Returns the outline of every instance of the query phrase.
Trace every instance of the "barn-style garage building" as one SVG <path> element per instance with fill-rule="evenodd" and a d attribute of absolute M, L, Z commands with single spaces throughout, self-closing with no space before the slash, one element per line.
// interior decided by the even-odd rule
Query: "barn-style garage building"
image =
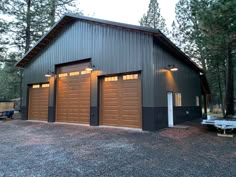
<path fill-rule="evenodd" d="M 201 97 L 209 92 L 203 71 L 199 68 L 182 52 L 168 39 L 158 30 L 86 17 L 69 14 L 63 17 L 46 35 L 42 37 L 34 47 L 18 62 L 16 66 L 24 68 L 22 90 L 22 119 L 27 120 L 37 120 L 53 122 L 64 122 L 86 124 L 96 126 L 100 125 L 124 127 L 139 128 L 145 130 L 153 131 L 192 119 L 201 117 Z"/>

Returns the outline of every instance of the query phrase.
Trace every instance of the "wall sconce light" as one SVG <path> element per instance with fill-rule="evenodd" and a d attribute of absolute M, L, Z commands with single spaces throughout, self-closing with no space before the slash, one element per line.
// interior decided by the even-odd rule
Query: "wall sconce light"
<path fill-rule="evenodd" d="M 89 66 L 84 69 L 87 71 L 91 71 L 96 67 L 94 65 L 90 64 Z"/>
<path fill-rule="evenodd" d="M 49 70 L 48 71 L 45 75 L 45 77 L 51 77 L 55 75 L 54 72 L 53 72 Z"/>
<path fill-rule="evenodd" d="M 174 65 L 169 65 L 168 64 L 167 69 L 173 72 L 178 71 L 178 68 Z"/>

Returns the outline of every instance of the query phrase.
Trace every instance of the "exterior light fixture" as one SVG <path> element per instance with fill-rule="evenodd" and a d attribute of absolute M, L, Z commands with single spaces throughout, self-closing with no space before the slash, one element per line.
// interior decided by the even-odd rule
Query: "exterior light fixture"
<path fill-rule="evenodd" d="M 200 74 L 200 75 L 204 75 L 201 71 Z"/>
<path fill-rule="evenodd" d="M 178 68 L 174 67 L 175 68 L 171 68 L 170 71 L 174 71 L 172 72 L 177 71 L 178 71 Z"/>
<path fill-rule="evenodd" d="M 173 72 L 178 71 L 178 68 L 174 65 L 168 65 L 167 69 Z"/>
<path fill-rule="evenodd" d="M 48 70 L 48 71 L 45 75 L 45 77 L 50 77 L 54 76 L 54 72 Z"/>
<path fill-rule="evenodd" d="M 87 71 L 92 71 L 93 70 L 95 66 L 91 64 L 89 66 L 84 69 Z"/>

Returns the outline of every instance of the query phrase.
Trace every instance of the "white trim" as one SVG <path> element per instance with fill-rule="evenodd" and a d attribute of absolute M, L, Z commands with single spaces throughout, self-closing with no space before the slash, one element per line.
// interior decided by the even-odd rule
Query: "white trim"
<path fill-rule="evenodd" d="M 168 109 L 167 107 L 168 113 L 168 127 L 173 127 L 174 125 L 173 110 L 173 93 L 172 92 L 168 92 L 167 95 L 167 103 Z"/>

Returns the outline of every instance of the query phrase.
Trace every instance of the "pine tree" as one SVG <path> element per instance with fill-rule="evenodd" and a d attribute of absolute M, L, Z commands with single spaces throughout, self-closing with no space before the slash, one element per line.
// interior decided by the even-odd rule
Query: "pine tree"
<path fill-rule="evenodd" d="M 140 21 L 140 25 L 152 28 L 161 30 L 164 34 L 168 36 L 169 34 L 169 32 L 166 26 L 165 20 L 161 15 L 158 1 L 156 0 L 150 0 L 149 7 L 147 14 L 144 14 Z"/>
<path fill-rule="evenodd" d="M 225 102 L 226 116 L 235 114 L 234 113 L 234 72 L 234 65 L 236 54 L 235 56 L 236 46 L 236 15 L 235 17 L 236 11 L 235 7 L 236 5 L 236 1 L 232 0 L 228 0 L 204 1 L 202 0 L 202 4 L 207 2 L 207 6 L 204 10 L 200 8 L 196 13 L 199 21 L 199 25 L 201 28 L 204 34 L 208 36 L 209 42 L 214 41 L 214 45 L 211 51 L 221 51 L 219 55 L 222 63 L 221 67 L 223 67 L 225 71 Z M 195 0 L 192 2 L 197 3 L 197 0 Z"/>
<path fill-rule="evenodd" d="M 10 0 L 2 0 L 0 4 L 0 19 L 2 16 L 6 17 L 1 19 L 0 20 L 1 29 L 0 30 L 0 72 L 1 76 L 0 78 L 1 86 L 5 86 L 0 89 L 5 91 L 0 94 L 1 97 L 10 98 L 19 96 L 20 87 L 21 71 L 15 68 L 14 64 L 20 59 L 22 55 L 28 51 L 39 39 L 42 36 L 46 33 L 55 22 L 60 17 L 66 12 L 76 11 L 74 12 L 78 13 L 79 11 L 75 6 L 76 0 Z M 15 88 L 18 87 L 17 91 Z M 8 17 L 9 20 L 5 18 Z"/>
<path fill-rule="evenodd" d="M 236 13 L 236 1 L 232 0 L 218 0 L 214 1 L 206 0 L 180 0 L 176 6 L 176 17 L 177 25 L 179 30 L 178 35 L 181 42 L 181 48 L 192 58 L 198 61 L 206 72 L 212 92 L 212 94 L 220 98 L 220 102 L 222 105 L 222 113 L 225 114 L 225 108 L 226 110 L 226 115 L 234 114 L 233 105 L 234 89 L 234 68 L 236 45 L 236 18 L 234 14 Z"/>
<path fill-rule="evenodd" d="M 181 49 L 182 45 L 183 38 L 182 40 L 181 36 L 182 37 L 180 34 L 180 31 L 178 26 L 175 21 L 173 21 L 171 27 L 172 29 L 170 33 L 171 35 L 171 37 L 172 43 L 173 41 L 175 45 Z"/>
<path fill-rule="evenodd" d="M 15 41 L 10 45 L 15 45 L 20 52 L 26 53 L 38 40 L 55 22 L 55 20 L 62 16 L 66 12 L 70 12 L 73 10 L 78 13 L 79 11 L 75 9 L 75 0 L 34 0 L 35 1 L 29 0 L 3 0 L 2 4 L 4 4 L 0 10 L 0 14 L 9 15 L 13 20 L 10 22 L 8 22 L 8 30 L 12 37 L 12 41 Z"/>
<path fill-rule="evenodd" d="M 20 85 L 21 69 L 17 68 L 14 67 L 16 58 L 19 58 L 18 54 L 13 52 L 5 57 L 8 57 L 4 59 L 8 60 L 0 68 L 0 83 L 1 81 L 0 88 L 1 92 L 0 93 L 0 99 L 7 100 L 14 99 L 12 98 L 17 98 L 20 96 L 20 92 L 19 91 Z"/>

